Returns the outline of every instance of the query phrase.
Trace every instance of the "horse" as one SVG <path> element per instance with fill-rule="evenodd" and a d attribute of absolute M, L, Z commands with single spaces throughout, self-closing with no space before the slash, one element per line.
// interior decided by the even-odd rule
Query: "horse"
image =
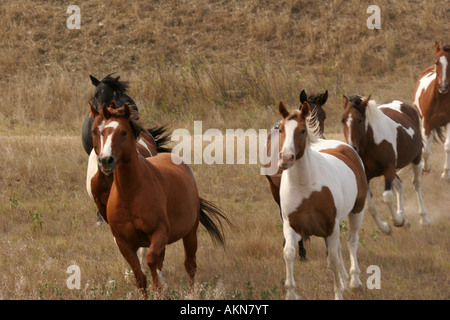
<path fill-rule="evenodd" d="M 334 274 L 334 287 L 335 299 L 342 299 L 343 290 L 347 287 L 348 277 L 341 254 L 340 236 L 340 222 L 347 217 L 349 218 L 349 235 L 347 244 L 349 249 L 351 262 L 350 275 L 350 288 L 356 288 L 362 286 L 359 276 L 360 272 L 357 261 L 358 231 L 362 224 L 364 215 L 364 205 L 368 188 L 362 161 L 355 150 L 342 141 L 322 139 L 317 133 L 317 121 L 311 121 L 310 105 L 306 100 L 299 110 L 289 112 L 281 101 L 279 105 L 279 112 L 283 119 L 279 129 L 280 140 L 278 165 L 282 172 L 280 191 L 280 201 L 283 223 L 283 234 L 285 239 L 284 258 L 286 265 L 286 299 L 299 298 L 295 293 L 295 283 L 293 275 L 294 259 L 296 252 L 295 244 L 301 239 L 307 239 L 312 235 L 325 238 L 327 245 L 327 262 Z"/>
<path fill-rule="evenodd" d="M 138 107 L 131 97 L 126 94 L 130 84 L 126 81 L 119 81 L 120 77 L 112 77 L 113 74 L 109 74 L 101 80 L 96 79 L 94 76 L 90 75 L 91 82 L 95 87 L 95 91 L 90 100 L 93 106 L 99 111 L 101 110 L 103 104 L 110 105 L 111 101 L 114 101 L 120 108 L 125 102 L 133 106 L 132 108 L 136 111 L 135 116 L 139 119 Z M 92 136 L 91 131 L 93 120 L 90 116 L 90 112 L 88 112 L 83 123 L 82 130 L 82 144 L 85 151 L 90 156 L 93 147 L 92 144 Z"/>
<path fill-rule="evenodd" d="M 372 196 L 370 184 L 371 179 L 380 176 L 384 176 L 385 184 L 385 189 L 383 193 L 383 200 L 390 212 L 394 225 L 398 227 L 409 225 L 403 205 L 403 184 L 395 172 L 411 164 L 413 171 L 413 183 L 419 204 L 420 224 L 425 225 L 430 223 L 425 209 L 421 192 L 422 180 L 422 168 L 421 164 L 422 148 L 422 140 L 419 116 L 414 108 L 400 101 L 396 100 L 379 105 L 369 97 L 353 96 L 348 98 L 344 95 L 342 101 L 343 107 L 342 122 L 346 142 L 356 150 L 363 161 L 369 186 L 367 195 L 368 209 L 379 228 L 386 234 L 391 234 L 391 229 L 388 223 L 379 219 Z M 394 187 L 397 193 L 397 213 L 393 204 L 393 191 Z"/>
<path fill-rule="evenodd" d="M 92 150 L 89 157 L 86 182 L 86 188 L 89 196 L 96 204 L 98 211 L 98 215 L 101 219 L 96 223 L 99 223 L 102 219 L 107 222 L 106 211 L 106 205 L 110 190 L 113 181 L 112 176 L 105 175 L 98 168 L 98 157 L 94 150 Z M 171 148 L 167 147 L 170 137 L 166 132 L 166 126 L 160 126 L 148 129 L 144 129 L 141 133 L 136 145 L 138 153 L 145 157 L 150 157 L 162 152 L 171 152 Z M 97 118 L 90 110 L 90 116 L 93 123 L 92 130 L 100 130 L 97 128 L 101 127 L 104 120 L 99 113 Z M 109 107 L 115 109 L 118 107 L 112 100 Z M 89 107 L 90 109 L 94 108 L 89 101 Z M 100 139 L 100 135 L 96 135 L 95 138 Z M 135 112 L 133 109 L 132 114 Z"/>
<path fill-rule="evenodd" d="M 300 105 L 299 110 L 305 101 L 308 101 L 311 109 L 311 112 L 318 121 L 319 125 L 318 130 L 318 134 L 323 137 L 324 128 L 324 124 L 326 117 L 326 113 L 323 108 L 323 107 L 327 100 L 328 96 L 328 91 L 323 92 L 325 93 L 313 95 L 308 97 L 305 91 L 306 90 L 302 90 L 299 96 Z M 270 189 L 273 197 L 276 203 L 280 206 L 279 190 L 281 181 L 281 177 L 282 171 L 279 169 L 275 175 L 265 175 L 269 183 Z M 303 240 L 300 240 L 299 245 L 299 252 L 300 260 L 306 260 L 306 252 L 303 244 Z M 269 152 L 271 149 L 271 138 L 270 131 L 267 138 L 267 151 Z M 272 126 L 271 130 L 278 130 L 280 125 L 282 121 L 278 121 L 274 126 Z M 281 215 L 281 208 L 280 210 L 280 217 Z"/>
<path fill-rule="evenodd" d="M 449 89 L 450 67 L 450 44 L 440 47 L 439 43 L 435 42 L 434 47 L 436 55 L 435 58 L 435 65 L 427 68 L 418 79 L 413 90 L 413 104 L 421 118 L 421 127 L 423 138 L 423 172 L 429 172 L 431 168 L 429 161 L 431 146 L 434 137 L 433 130 L 436 132 L 442 142 L 444 139 L 441 131 L 441 127 L 445 126 L 446 130 L 446 135 L 444 149 L 446 153 L 443 172 L 441 178 L 450 182 L 450 94 L 448 94 Z"/>
<path fill-rule="evenodd" d="M 105 121 L 101 127 L 93 128 L 93 144 L 101 171 L 107 175 L 113 175 L 113 182 L 106 206 L 107 219 L 112 233 L 119 249 L 133 271 L 138 289 L 142 292 L 144 298 L 147 298 L 147 278 L 141 269 L 136 251 L 140 247 L 149 247 L 146 260 L 151 272 L 152 286 L 157 295 L 167 293 L 167 286 L 161 277 L 166 245 L 182 239 L 185 253 L 184 265 L 188 275 L 189 285 L 192 291 L 196 272 L 197 230 L 199 222 L 206 228 L 214 242 L 215 241 L 225 246 L 222 221 L 232 224 L 223 212 L 212 203 L 200 197 L 192 171 L 174 154 L 162 153 L 146 158 L 138 154 L 136 144 L 142 129 L 132 117 L 129 105 L 125 104 L 120 109 L 102 107 L 100 114 Z M 97 118 L 99 113 L 95 108 L 90 107 L 92 114 Z M 100 135 L 100 139 L 95 139 L 95 135 Z M 177 164 L 173 161 L 174 156 Z"/>
<path fill-rule="evenodd" d="M 133 116 L 137 121 L 139 118 L 138 108 L 132 98 L 126 94 L 130 84 L 126 81 L 119 81 L 120 77 L 112 77 L 113 74 L 109 74 L 100 81 L 90 74 L 91 83 L 96 87 L 95 91 L 90 101 L 97 111 L 100 111 L 103 104 L 110 105 L 113 101 L 115 106 L 121 107 L 124 103 L 132 104 Z M 156 126 L 145 130 L 142 137 L 139 141 L 138 149 L 139 147 L 143 155 L 147 157 L 154 155 L 158 152 L 171 152 L 171 150 L 167 145 L 170 141 L 170 136 L 167 132 L 167 126 Z M 89 156 L 88 170 L 87 175 L 87 190 L 89 195 L 94 201 L 91 189 L 91 180 L 97 172 L 97 161 L 95 153 L 92 153 L 92 133 L 93 119 L 89 111 L 84 121 L 82 129 L 82 141 L 83 147 Z M 107 197 L 112 180 L 99 173 L 101 181 L 97 185 L 99 186 L 105 183 L 105 187 L 101 189 L 105 199 L 100 202 L 100 206 L 105 206 Z M 101 213 L 101 208 L 97 212 L 97 225 L 101 224 L 106 215 Z"/>
<path fill-rule="evenodd" d="M 97 225 L 100 225 L 103 221 L 107 222 L 106 207 L 110 191 L 113 181 L 113 175 L 105 175 L 102 171 L 98 169 L 98 157 L 94 150 L 92 150 L 89 157 L 86 181 L 86 187 L 88 195 L 95 202 L 97 209 Z M 136 145 L 138 153 L 145 157 L 150 157 L 162 152 L 171 152 L 170 148 L 166 146 L 170 138 L 166 131 L 166 126 L 161 126 L 148 129 L 142 131 Z M 99 126 L 101 127 L 104 120 L 99 113 L 96 117 L 91 111 L 90 115 L 93 120 L 93 130 L 97 131 Z M 146 252 L 146 248 L 141 248 L 139 251 L 139 256 L 141 264 L 143 263 Z M 110 108 L 116 109 L 117 107 L 113 100 L 111 101 Z M 96 134 L 92 136 L 100 140 L 100 135 Z M 94 108 L 89 101 L 89 109 Z M 126 272 L 126 276 L 130 275 L 128 269 Z"/>

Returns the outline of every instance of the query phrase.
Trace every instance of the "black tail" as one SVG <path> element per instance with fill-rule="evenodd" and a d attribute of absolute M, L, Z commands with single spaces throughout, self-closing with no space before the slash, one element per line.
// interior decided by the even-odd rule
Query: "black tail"
<path fill-rule="evenodd" d="M 438 127 L 434 129 L 435 132 L 439 139 L 441 143 L 444 143 L 446 139 L 442 131 L 442 127 Z"/>
<path fill-rule="evenodd" d="M 222 219 L 226 222 L 231 226 L 233 226 L 232 224 L 222 211 L 222 210 L 212 203 L 204 199 L 200 198 L 200 222 L 207 230 L 211 237 L 214 242 L 219 242 L 223 246 L 225 246 L 225 239 L 223 233 Z"/>
<path fill-rule="evenodd" d="M 157 126 L 146 130 L 153 136 L 153 137 L 155 141 L 158 153 L 170 153 L 172 152 L 172 148 L 168 147 L 169 142 L 171 141 L 171 137 L 170 133 L 167 132 L 168 129 L 166 125 L 162 125 L 164 126 Z"/>

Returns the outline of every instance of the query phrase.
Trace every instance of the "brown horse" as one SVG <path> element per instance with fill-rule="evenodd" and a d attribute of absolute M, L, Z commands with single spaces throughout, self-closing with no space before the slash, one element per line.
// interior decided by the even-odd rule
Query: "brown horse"
<path fill-rule="evenodd" d="M 103 220 L 107 221 L 106 212 L 106 206 L 113 179 L 113 175 L 106 175 L 100 170 L 98 170 L 98 157 L 94 149 L 92 150 L 89 158 L 86 183 L 87 191 L 89 195 L 95 202 L 99 213 Z M 169 152 L 172 150 L 166 145 L 171 137 L 166 132 L 166 126 L 160 126 L 149 129 L 144 129 L 141 133 L 136 145 L 138 153 L 145 157 L 150 157 L 162 152 Z M 93 126 L 90 130 L 97 131 L 102 127 L 105 120 L 101 116 L 98 111 L 93 115 L 92 110 L 90 115 L 93 119 Z M 110 108 L 116 109 L 117 107 L 114 101 L 111 101 Z M 95 139 L 100 139 L 100 135 L 96 131 Z M 89 101 L 90 110 L 95 109 Z M 131 110 L 132 114 L 133 114 L 137 111 Z M 97 140 L 97 144 L 101 143 Z"/>
<path fill-rule="evenodd" d="M 302 90 L 299 96 L 300 105 L 299 110 L 303 104 L 306 100 L 310 106 L 311 112 L 312 117 L 318 121 L 318 127 L 316 132 L 319 136 L 323 137 L 324 127 L 324 123 L 326 118 L 326 114 L 323 107 L 327 100 L 328 96 L 328 92 L 327 89 L 324 93 L 311 96 L 308 97 L 305 91 L 306 90 Z M 280 206 L 280 201 L 279 190 L 281 182 L 281 176 L 282 172 L 279 168 L 278 171 L 275 175 L 266 175 L 270 188 L 272 195 L 276 203 Z M 301 260 L 306 260 L 306 252 L 303 243 L 303 239 L 299 243 L 299 255 Z M 269 131 L 267 142 L 267 150 L 269 155 L 272 146 L 271 141 L 271 136 Z M 278 129 L 282 121 L 277 122 L 271 129 Z M 277 152 L 272 154 L 278 154 L 278 150 Z M 272 161 L 276 161 L 276 159 L 272 159 Z M 281 208 L 280 210 L 280 216 L 281 214 Z"/>
<path fill-rule="evenodd" d="M 174 154 L 162 153 L 153 157 L 145 158 L 138 153 L 136 144 L 142 129 L 130 116 L 130 108 L 126 103 L 122 108 L 116 109 L 103 107 L 100 113 L 105 121 L 102 127 L 93 129 L 93 135 L 100 135 L 100 139 L 93 139 L 94 149 L 98 155 L 100 169 L 107 175 L 113 175 L 113 181 L 106 208 L 107 219 L 120 251 L 129 264 L 135 276 L 137 286 L 147 298 L 147 278 L 141 269 L 136 251 L 140 247 L 149 247 L 146 260 L 151 272 L 153 289 L 158 293 L 165 293 L 166 286 L 161 277 L 166 245 L 182 239 L 185 251 L 185 268 L 188 275 L 190 288 L 193 287 L 196 270 L 197 230 L 199 222 L 204 225 L 212 238 L 223 245 L 224 241 L 221 219 L 230 223 L 222 211 L 209 202 L 199 197 L 197 187 L 192 173 L 189 167 L 183 163 L 176 165 L 172 160 Z M 96 108 L 91 108 L 92 115 L 97 116 Z"/>
<path fill-rule="evenodd" d="M 437 132 L 438 136 L 443 140 L 441 129 L 442 125 L 446 127 L 446 137 L 444 147 L 446 154 L 444 166 L 444 171 L 440 177 L 450 182 L 450 97 L 449 90 L 450 68 L 450 44 L 440 47 L 436 41 L 434 47 L 436 53 L 435 60 L 435 65 L 426 69 L 419 78 L 414 88 L 413 93 L 414 106 L 417 110 L 422 120 L 422 132 L 424 145 L 423 148 L 423 171 L 428 172 L 431 168 L 429 163 L 429 159 L 433 138 L 433 129 Z"/>
<path fill-rule="evenodd" d="M 278 110 L 283 118 L 279 131 L 280 138 L 278 166 L 283 170 L 280 188 L 280 204 L 283 222 L 283 234 L 285 239 L 284 254 L 286 265 L 286 299 L 297 299 L 293 274 L 295 251 L 295 245 L 300 239 L 307 238 L 312 235 L 324 237 L 328 245 L 327 256 L 328 264 L 334 275 L 334 283 L 335 299 L 342 299 L 343 290 L 347 287 L 348 275 L 345 269 L 341 253 L 340 234 L 340 222 L 347 217 L 349 218 L 349 228 L 348 247 L 351 261 L 350 276 L 350 288 L 356 288 L 362 285 L 359 277 L 360 271 L 357 260 L 358 232 L 363 222 L 364 210 L 364 205 L 367 193 L 367 182 L 362 161 L 356 152 L 348 145 L 340 141 L 323 139 L 315 133 L 314 121 L 310 121 L 310 108 L 308 102 L 304 102 L 299 111 L 289 112 L 280 101 Z"/>
<path fill-rule="evenodd" d="M 421 164 L 422 146 L 422 141 L 419 116 L 413 107 L 407 105 L 397 100 L 385 104 L 377 105 L 375 101 L 358 96 L 353 96 L 349 99 L 344 96 L 343 101 L 344 112 L 342 117 L 345 139 L 358 153 L 363 161 L 368 182 L 375 177 L 384 176 L 385 182 L 385 190 L 383 194 L 383 200 L 389 208 L 395 226 L 400 227 L 408 223 L 403 205 L 403 184 L 395 172 L 411 163 L 414 172 L 413 182 L 420 208 L 420 223 L 424 225 L 429 223 L 421 194 L 421 180 L 422 168 Z M 388 235 L 391 231 L 389 225 L 378 218 L 369 185 L 368 199 L 368 209 L 380 229 Z M 397 192 L 397 213 L 395 210 L 393 204 L 393 186 Z"/>

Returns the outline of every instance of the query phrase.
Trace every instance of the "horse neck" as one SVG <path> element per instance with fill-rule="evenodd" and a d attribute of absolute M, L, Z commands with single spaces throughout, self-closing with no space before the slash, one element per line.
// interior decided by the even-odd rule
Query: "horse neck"
<path fill-rule="evenodd" d="M 289 183 L 295 185 L 299 187 L 308 189 L 311 184 L 311 181 L 315 181 L 315 177 L 317 174 L 317 166 L 320 162 L 319 161 L 320 154 L 316 151 L 312 149 L 309 142 L 307 142 L 304 152 L 303 156 L 299 159 L 295 160 L 291 168 L 287 169 L 285 174 L 287 179 Z"/>
<path fill-rule="evenodd" d="M 140 159 L 135 144 L 130 153 L 130 158 L 125 161 L 121 161 L 117 163 L 116 169 L 114 171 L 114 183 L 116 187 L 120 190 L 125 193 L 128 191 L 132 192 L 133 189 L 139 188 L 139 183 L 142 178 L 142 173 L 144 169 L 145 171 L 144 162 Z"/>

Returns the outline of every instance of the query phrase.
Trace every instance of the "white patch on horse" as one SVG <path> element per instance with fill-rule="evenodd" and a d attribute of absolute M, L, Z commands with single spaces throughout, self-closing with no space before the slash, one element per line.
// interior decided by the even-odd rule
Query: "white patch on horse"
<path fill-rule="evenodd" d="M 397 162 L 397 128 L 401 127 L 407 132 L 411 135 L 411 132 L 392 119 L 386 115 L 380 110 L 383 108 L 389 108 L 393 109 L 398 108 L 394 105 L 401 101 L 397 101 L 397 103 L 391 103 L 377 106 L 376 102 L 372 99 L 368 104 L 366 111 L 366 129 L 367 131 L 368 125 L 372 126 L 374 143 L 378 145 L 383 141 L 387 141 L 388 143 L 392 145 L 395 156 Z"/>
<path fill-rule="evenodd" d="M 436 79 L 436 73 L 433 71 L 426 75 L 421 78 L 419 82 L 419 85 L 414 98 L 414 104 L 417 108 L 419 111 L 421 117 L 423 116 L 419 101 L 419 99 L 423 92 L 426 91 L 431 82 Z"/>
<path fill-rule="evenodd" d="M 114 130 L 107 138 L 105 143 L 103 145 L 103 137 L 101 134 L 101 157 L 110 157 L 112 154 L 112 137 L 114 133 Z M 115 130 L 119 124 L 118 121 L 111 121 L 111 122 L 107 124 L 104 128 L 112 128 Z"/>
<path fill-rule="evenodd" d="M 403 103 L 404 102 L 397 100 L 395 100 L 390 103 L 386 104 L 380 106 L 380 108 L 388 108 L 396 111 L 402 114 L 401 107 Z M 400 124 L 398 125 L 401 126 L 411 138 L 412 139 L 415 133 L 413 128 L 406 128 Z"/>
<path fill-rule="evenodd" d="M 86 186 L 87 192 L 89 196 L 92 200 L 94 200 L 91 187 L 91 181 L 95 174 L 97 173 L 98 169 L 98 158 L 96 154 L 94 149 L 93 148 L 90 154 L 88 164 L 86 182 Z"/>
<path fill-rule="evenodd" d="M 348 129 L 348 144 L 351 146 L 353 146 L 351 136 L 351 131 L 352 119 L 353 121 L 352 116 L 352 115 L 350 112 L 346 122 Z"/>
<path fill-rule="evenodd" d="M 282 148 L 282 152 L 283 154 L 287 152 L 289 152 L 295 155 L 294 135 L 294 131 L 297 126 L 298 126 L 298 122 L 295 120 L 287 120 L 285 124 L 285 137 L 286 135 L 285 141 Z"/>
<path fill-rule="evenodd" d="M 305 152 L 301 159 L 296 160 L 291 168 L 283 171 L 280 188 L 280 194 L 282 213 L 286 218 L 300 206 L 304 199 L 309 198 L 312 193 L 316 191 L 321 191 L 324 186 L 328 187 L 333 195 L 336 212 L 336 218 L 340 220 L 346 217 L 353 207 L 356 199 L 357 189 L 356 181 L 354 172 L 341 160 L 329 154 L 319 152 L 322 150 L 333 149 L 341 145 L 348 145 L 343 142 L 335 140 L 322 140 L 315 144 L 305 148 Z M 355 197 L 351 199 L 345 198 L 342 194 L 342 190 L 346 190 L 346 194 L 354 194 Z"/>
<path fill-rule="evenodd" d="M 441 56 L 439 60 L 442 65 L 442 83 L 446 82 L 446 77 L 448 62 L 445 56 Z"/>
<path fill-rule="evenodd" d="M 152 153 L 145 142 L 141 139 L 140 138 L 137 142 L 144 147 L 145 147 L 148 152 L 149 152 L 150 156 L 154 156 L 153 155 Z"/>
<path fill-rule="evenodd" d="M 109 127 L 116 129 L 119 124 L 118 121 L 112 121 L 106 125 L 105 128 L 111 128 Z"/>

